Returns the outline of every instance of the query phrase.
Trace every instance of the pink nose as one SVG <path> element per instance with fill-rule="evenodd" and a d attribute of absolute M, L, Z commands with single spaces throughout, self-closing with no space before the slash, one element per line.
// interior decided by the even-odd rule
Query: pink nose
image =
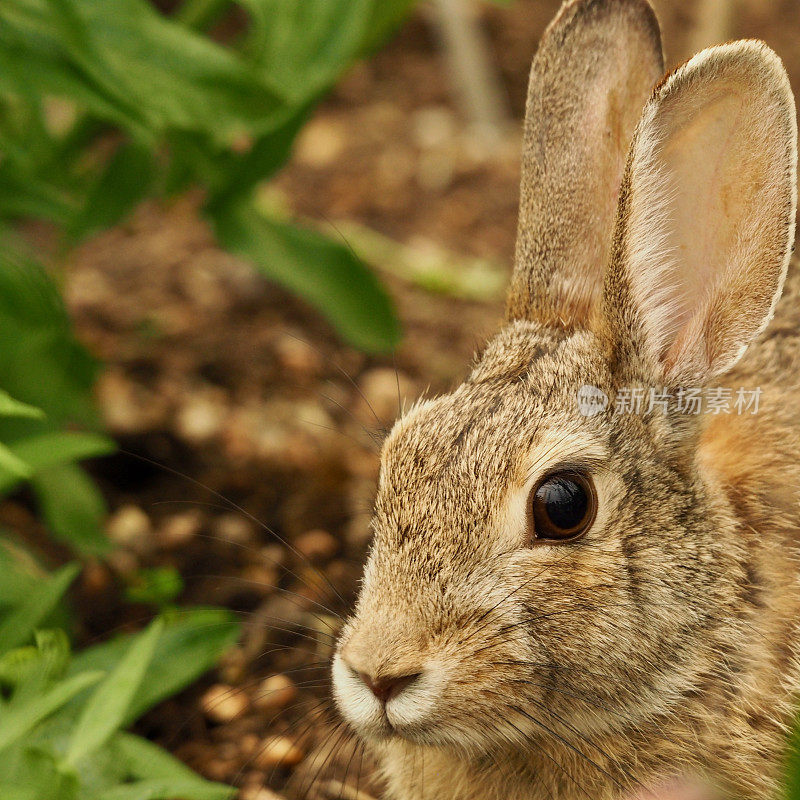
<path fill-rule="evenodd" d="M 370 690 L 378 700 L 385 704 L 398 695 L 408 686 L 420 677 L 420 673 L 411 674 L 399 676 L 388 676 L 376 678 L 364 672 L 358 672 L 359 677 Z"/>

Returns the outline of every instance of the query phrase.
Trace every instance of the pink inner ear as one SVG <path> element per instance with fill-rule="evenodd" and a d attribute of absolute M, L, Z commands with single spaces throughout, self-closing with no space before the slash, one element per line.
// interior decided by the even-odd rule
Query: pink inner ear
<path fill-rule="evenodd" d="M 666 350 L 662 355 L 669 369 L 682 354 L 701 357 L 706 333 L 703 311 L 719 286 L 735 249 L 738 231 L 755 186 L 741 186 L 739 170 L 746 162 L 746 153 L 736 152 L 742 143 L 738 136 L 745 107 L 741 93 L 721 87 L 702 106 L 695 108 L 690 119 L 672 121 L 678 123 L 678 132 L 666 140 L 661 152 L 666 174 L 672 176 L 677 185 L 667 212 L 670 228 L 665 243 L 674 258 L 675 272 L 671 277 L 674 313 L 672 341 L 665 342 Z"/>
<path fill-rule="evenodd" d="M 777 108 L 764 103 L 763 93 L 738 81 L 717 79 L 692 86 L 665 98 L 638 139 L 628 231 L 629 275 L 633 298 L 646 332 L 648 348 L 667 376 L 707 376 L 730 366 L 767 318 L 782 269 L 783 256 L 775 247 L 785 247 L 786 165 L 787 143 Z"/>

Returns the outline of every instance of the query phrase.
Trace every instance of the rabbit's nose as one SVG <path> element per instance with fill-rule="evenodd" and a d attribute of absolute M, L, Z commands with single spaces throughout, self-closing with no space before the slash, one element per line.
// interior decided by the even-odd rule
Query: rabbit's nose
<path fill-rule="evenodd" d="M 421 673 L 408 674 L 404 675 L 375 677 L 365 672 L 358 672 L 357 674 L 378 700 L 384 704 L 388 703 L 392 699 L 397 696 L 406 688 L 420 677 Z"/>

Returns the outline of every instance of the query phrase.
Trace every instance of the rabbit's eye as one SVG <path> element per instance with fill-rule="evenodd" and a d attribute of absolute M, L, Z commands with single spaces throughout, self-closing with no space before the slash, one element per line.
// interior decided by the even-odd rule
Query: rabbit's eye
<path fill-rule="evenodd" d="M 597 508 L 596 492 L 589 475 L 571 471 L 549 473 L 532 491 L 529 507 L 529 522 L 533 541 L 566 541 L 576 539 L 585 533 L 594 521 Z"/>

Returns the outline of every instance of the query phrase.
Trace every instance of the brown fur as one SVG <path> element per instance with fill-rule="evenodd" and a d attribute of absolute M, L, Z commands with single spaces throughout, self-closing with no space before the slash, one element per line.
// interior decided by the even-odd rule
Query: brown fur
<path fill-rule="evenodd" d="M 760 336 L 783 278 L 794 221 L 794 109 L 772 54 L 746 43 L 708 52 L 661 85 L 648 103 L 624 171 L 610 168 L 607 148 L 598 148 L 599 165 L 557 152 L 566 130 L 549 119 L 528 122 L 518 258 L 509 301 L 509 324 L 489 345 L 465 382 L 449 395 L 420 403 L 398 422 L 385 444 L 374 520 L 375 538 L 355 613 L 344 629 L 333 669 L 339 708 L 379 758 L 392 800 L 613 800 L 676 773 L 706 774 L 745 800 L 774 796 L 795 693 L 800 683 L 800 568 L 797 535 L 800 524 L 800 395 L 798 391 L 800 271 L 793 269 L 771 325 Z M 718 75 L 759 96 L 767 125 L 746 127 L 723 113 L 719 123 L 766 155 L 749 165 L 770 197 L 760 223 L 735 237 L 716 227 L 711 241 L 732 249 L 693 291 L 677 323 L 642 295 L 642 286 L 674 293 L 686 275 L 664 271 L 630 229 L 636 203 L 651 199 L 635 169 L 638 150 L 656 127 L 692 111 L 696 86 L 707 89 Z M 634 81 L 612 69 L 592 87 L 592 98 L 607 92 L 639 104 L 600 127 L 628 140 L 648 92 L 639 90 L 660 58 L 660 45 L 645 0 L 576 0 L 566 5 L 546 35 L 532 70 L 532 98 L 541 97 L 544 75 L 552 102 L 568 97 L 566 120 L 577 119 L 583 99 L 574 100 L 604 57 L 584 49 L 597 39 L 646 61 Z M 634 380 L 655 387 L 693 381 L 762 390 L 758 415 L 578 414 L 575 390 L 590 383 L 611 397 Z M 594 476 L 599 498 L 598 518 L 583 538 L 570 544 L 529 547 L 520 518 L 531 485 L 544 471 L 562 463 L 583 464 Z M 404 690 L 390 726 L 359 687 L 357 671 L 377 677 L 422 673 L 419 683 Z M 597 188 L 597 174 L 623 181 L 613 247 L 607 197 L 573 197 L 581 186 Z M 728 266 L 743 251 L 750 256 L 735 273 Z M 732 362 L 755 336 L 757 340 L 733 369 Z"/>
<path fill-rule="evenodd" d="M 509 319 L 531 318 L 532 311 L 542 323 L 570 324 L 583 316 L 598 300 L 609 249 L 609 234 L 616 216 L 618 190 L 632 134 L 646 98 L 664 69 L 658 24 L 650 6 L 637 0 L 620 0 L 616 2 L 566 3 L 546 31 L 532 65 L 525 124 L 519 223 L 515 268 L 508 300 Z"/>

